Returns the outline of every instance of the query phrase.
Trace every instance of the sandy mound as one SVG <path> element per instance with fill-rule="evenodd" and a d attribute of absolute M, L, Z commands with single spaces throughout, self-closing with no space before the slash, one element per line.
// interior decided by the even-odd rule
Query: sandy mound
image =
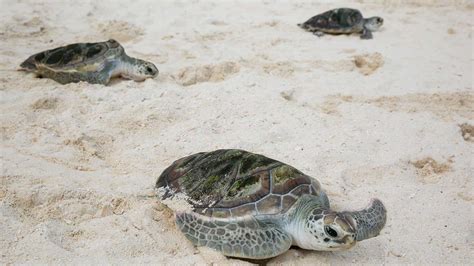
<path fill-rule="evenodd" d="M 49 97 L 47 98 L 43 98 L 36 101 L 31 105 L 31 108 L 35 110 L 38 110 L 45 109 L 43 110 L 56 109 L 60 102 L 60 99 L 55 97 L 49 98 Z"/>
<path fill-rule="evenodd" d="M 419 160 L 408 162 L 411 164 L 417 169 L 417 173 L 420 178 L 420 180 L 423 184 L 440 182 L 439 181 L 444 173 L 451 170 L 451 164 L 454 162 L 451 160 L 449 160 L 445 163 L 441 163 L 437 161 L 430 157 L 426 157 Z"/>
<path fill-rule="evenodd" d="M 474 126 L 466 123 L 460 125 L 461 131 L 462 136 L 464 140 L 472 142 L 474 142 Z"/>
<path fill-rule="evenodd" d="M 239 72 L 240 68 L 238 64 L 233 62 L 224 62 L 214 65 L 207 65 L 195 67 L 187 67 L 181 70 L 173 76 L 177 83 L 184 86 L 188 86 L 203 82 L 216 82 L 223 81 L 231 75 Z"/>
<path fill-rule="evenodd" d="M 144 29 L 141 28 L 131 23 L 123 21 L 111 20 L 103 23 L 99 23 L 97 27 L 100 34 L 106 38 L 110 39 L 114 39 L 120 42 L 128 42 L 133 40 L 137 40 L 140 37 L 144 35 Z"/>
<path fill-rule="evenodd" d="M 262 68 L 264 73 L 271 75 L 273 75 L 284 78 L 291 76 L 295 71 L 295 66 L 290 62 L 277 62 L 273 63 L 268 63 L 263 65 Z"/>
<path fill-rule="evenodd" d="M 353 61 L 359 72 L 365 75 L 369 75 L 373 73 L 384 64 L 384 61 L 382 56 L 380 53 L 376 52 L 377 53 L 370 54 L 366 54 L 354 56 L 354 61 Z"/>
<path fill-rule="evenodd" d="M 47 34 L 47 27 L 45 22 L 39 17 L 28 18 L 26 17 L 16 17 L 14 23 L 2 23 L 0 34 L 0 38 L 15 38 L 34 37 L 38 37 Z"/>
<path fill-rule="evenodd" d="M 92 157 L 96 157 L 103 160 L 107 157 L 112 147 L 114 140 L 113 136 L 112 136 L 98 132 L 94 135 L 90 136 L 93 132 L 88 132 L 89 135 L 82 133 L 82 136 L 72 139 L 68 139 L 64 141 L 65 145 L 71 146 L 78 150 L 81 154 L 81 160 L 88 160 Z"/>

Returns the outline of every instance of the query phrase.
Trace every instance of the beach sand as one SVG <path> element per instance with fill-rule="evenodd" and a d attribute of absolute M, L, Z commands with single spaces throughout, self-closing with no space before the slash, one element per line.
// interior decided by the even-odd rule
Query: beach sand
<path fill-rule="evenodd" d="M 146 263 L 176 265 L 203 264 L 245 264 L 249 262 L 225 257 L 207 248 L 194 248 L 175 227 L 173 212 L 155 197 L 154 185 L 161 172 L 176 159 L 198 152 L 224 148 L 238 148 L 265 155 L 292 165 L 320 181 L 336 210 L 363 208 L 372 197 L 381 198 L 388 211 L 388 221 L 380 236 L 357 244 L 353 249 L 339 252 L 318 252 L 293 248 L 279 257 L 269 260 L 269 264 L 311 265 L 318 264 L 468 264 L 474 261 L 473 227 L 474 113 L 472 26 L 474 5 L 472 1 L 217 1 L 23 1 L 1 0 L 0 18 L 0 120 L 1 138 L 0 221 L 0 263 L 85 264 L 125 264 Z M 71 43 L 104 41 L 110 38 L 118 39 L 130 55 L 154 62 L 160 70 L 159 77 L 141 82 L 114 80 L 108 87 L 83 83 L 63 85 L 16 70 L 21 62 L 33 53 Z M 295 26 L 322 11 L 341 6 L 359 8 L 365 16 L 381 15 L 386 23 L 380 32 L 375 32 L 373 40 L 365 41 L 354 35 L 316 37 Z"/>

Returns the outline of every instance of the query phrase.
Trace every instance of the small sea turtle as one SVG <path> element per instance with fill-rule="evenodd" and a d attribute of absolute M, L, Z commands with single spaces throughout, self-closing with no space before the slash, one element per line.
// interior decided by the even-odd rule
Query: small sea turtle
<path fill-rule="evenodd" d="M 157 181 L 158 195 L 174 204 L 177 195 L 184 195 L 193 210 L 176 213 L 176 222 L 179 228 L 192 243 L 198 246 L 205 246 L 218 250 L 227 256 L 254 259 L 261 259 L 273 257 L 283 253 L 293 245 L 306 249 L 332 251 L 350 248 L 359 241 L 377 236 L 386 223 L 386 211 L 381 201 L 373 198 L 367 208 L 359 211 L 350 211 L 338 212 L 331 210 L 328 198 L 321 188 L 319 182 L 287 164 L 256 154 L 241 150 L 232 149 L 198 153 L 178 160 L 162 172 Z"/>
<path fill-rule="evenodd" d="M 74 82 L 85 81 L 98 84 L 107 84 L 112 77 L 121 76 L 125 78 L 141 81 L 147 78 L 155 77 L 158 73 L 158 70 L 154 64 L 140 59 L 130 57 L 125 53 L 124 48 L 116 41 L 111 39 L 105 42 L 91 43 L 77 43 L 41 52 L 31 56 L 20 65 L 23 70 L 34 72 L 43 77 L 50 78 L 62 84 Z"/>
<path fill-rule="evenodd" d="M 337 8 L 339 9 L 334 9 L 315 16 L 303 23 L 297 25 L 301 28 L 311 32 L 320 37 L 324 35 L 324 33 L 339 34 L 361 33 L 361 39 L 372 39 L 372 31 L 376 31 L 383 25 L 383 19 L 379 17 L 364 18 L 359 10 L 347 8 Z"/>

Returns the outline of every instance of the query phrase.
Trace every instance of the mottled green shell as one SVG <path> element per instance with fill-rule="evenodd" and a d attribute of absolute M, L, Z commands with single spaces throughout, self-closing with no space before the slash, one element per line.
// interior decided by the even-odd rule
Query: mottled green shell
<path fill-rule="evenodd" d="M 195 212 L 214 217 L 238 217 L 246 215 L 285 213 L 296 201 L 301 195 L 308 194 L 320 196 L 321 190 L 319 183 L 314 179 L 304 174 L 293 167 L 261 155 L 248 152 L 241 150 L 234 149 L 230 150 L 219 150 L 194 154 L 176 161 L 163 172 L 157 180 L 156 188 L 166 188 L 166 193 L 162 198 L 167 198 L 180 191 L 189 197 L 189 201 L 193 206 Z"/>
<path fill-rule="evenodd" d="M 20 65 L 24 69 L 32 71 L 43 68 L 46 68 L 51 71 L 71 71 L 84 72 L 97 71 L 107 59 L 109 60 L 121 56 L 124 52 L 123 47 L 116 41 L 111 39 L 105 42 L 89 43 L 76 43 L 41 52 L 31 56 Z"/>
<path fill-rule="evenodd" d="M 362 30 L 362 26 L 363 18 L 361 12 L 355 9 L 345 8 L 337 8 L 339 9 L 334 9 L 315 16 L 310 19 L 304 23 L 310 26 L 314 30 L 319 30 L 324 32 L 333 33 L 347 33 L 354 32 Z"/>

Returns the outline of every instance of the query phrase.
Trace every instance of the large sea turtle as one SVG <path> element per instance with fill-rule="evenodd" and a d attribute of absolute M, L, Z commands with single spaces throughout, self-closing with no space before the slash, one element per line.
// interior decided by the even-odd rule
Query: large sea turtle
<path fill-rule="evenodd" d="M 311 32 L 320 37 L 324 35 L 324 33 L 339 34 L 361 33 L 361 39 L 372 39 L 372 31 L 376 31 L 383 25 L 383 19 L 379 17 L 364 18 L 359 10 L 348 8 L 338 8 L 316 15 L 305 22 L 297 25 L 301 28 Z"/>
<path fill-rule="evenodd" d="M 217 250 L 228 256 L 255 259 L 261 259 L 273 257 L 283 253 L 293 245 L 306 249 L 331 251 L 350 248 L 359 241 L 377 236 L 386 223 L 386 211 L 381 201 L 373 198 L 368 207 L 362 210 L 337 212 L 332 210 L 327 197 L 317 180 L 308 176 L 291 166 L 264 156 L 236 149 L 197 153 L 177 160 L 162 173 L 157 181 L 158 194 L 164 199 L 173 201 L 175 196 L 184 195 L 193 210 L 176 213 L 176 222 L 179 228 L 192 243 L 198 246 L 207 246 Z"/>
<path fill-rule="evenodd" d="M 120 76 L 138 81 L 142 81 L 148 78 L 154 77 L 158 74 L 158 70 L 154 64 L 140 59 L 130 57 L 125 53 L 124 48 L 116 41 L 112 39 L 107 41 L 95 43 L 76 43 L 41 52 L 31 56 L 20 65 L 23 70 L 34 72 L 43 77 L 50 78 L 62 84 L 83 81 L 99 84 L 107 84 L 112 77 Z"/>

